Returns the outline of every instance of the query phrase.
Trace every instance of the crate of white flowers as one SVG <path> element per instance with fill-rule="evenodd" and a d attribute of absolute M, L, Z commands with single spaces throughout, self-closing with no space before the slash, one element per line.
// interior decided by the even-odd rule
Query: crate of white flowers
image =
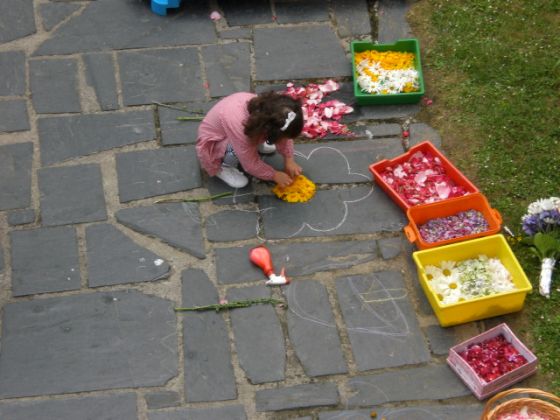
<path fill-rule="evenodd" d="M 415 252 L 413 258 L 416 264 L 421 285 L 442 327 L 449 326 L 492 317 L 521 310 L 526 296 L 533 288 L 503 235 L 492 235 L 485 237 Z"/>

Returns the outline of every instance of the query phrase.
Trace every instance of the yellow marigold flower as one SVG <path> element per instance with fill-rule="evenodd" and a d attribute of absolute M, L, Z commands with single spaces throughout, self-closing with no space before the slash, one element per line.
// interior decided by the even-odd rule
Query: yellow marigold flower
<path fill-rule="evenodd" d="M 303 175 L 295 176 L 293 183 L 287 187 L 282 188 L 277 185 L 271 190 L 278 198 L 291 203 L 308 201 L 315 195 L 316 189 L 315 184 Z"/>

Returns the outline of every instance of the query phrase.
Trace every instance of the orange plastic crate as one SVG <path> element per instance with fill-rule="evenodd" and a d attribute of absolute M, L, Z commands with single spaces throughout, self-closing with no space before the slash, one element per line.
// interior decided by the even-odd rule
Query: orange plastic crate
<path fill-rule="evenodd" d="M 375 181 L 395 202 L 400 207 L 405 211 L 414 206 L 409 204 L 381 177 L 381 173 L 388 167 L 397 165 L 408 161 L 413 154 L 419 151 L 423 153 L 430 153 L 431 155 L 440 159 L 447 175 L 455 184 L 463 187 L 469 194 L 479 192 L 478 188 L 465 176 L 429 141 L 424 141 L 410 148 L 409 151 L 390 160 L 382 160 L 369 166 L 369 169 L 372 174 Z"/>
<path fill-rule="evenodd" d="M 407 210 L 407 217 L 409 221 L 409 225 L 404 227 L 404 232 L 410 242 L 416 244 L 419 249 L 425 249 L 476 238 L 478 237 L 496 234 L 500 231 L 502 219 L 500 213 L 495 209 L 491 208 L 485 196 L 480 193 L 473 193 L 465 196 L 451 198 L 434 203 L 419 205 L 411 207 Z M 482 213 L 488 225 L 488 230 L 478 233 L 450 239 L 433 242 L 426 242 L 422 237 L 418 227 L 432 219 L 451 216 L 463 211 L 472 210 L 476 210 Z"/>

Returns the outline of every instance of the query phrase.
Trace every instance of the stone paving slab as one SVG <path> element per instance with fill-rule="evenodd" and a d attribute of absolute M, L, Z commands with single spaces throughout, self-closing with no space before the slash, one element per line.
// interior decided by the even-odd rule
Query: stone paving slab
<path fill-rule="evenodd" d="M 76 113 L 81 111 L 77 74 L 78 68 L 76 59 L 72 58 L 68 59 L 29 60 L 30 85 L 32 101 L 35 109 L 37 113 Z"/>
<path fill-rule="evenodd" d="M 281 28 L 255 28 L 254 33 L 254 45 L 256 61 L 256 81 L 299 79 L 327 77 L 351 76 L 351 66 L 339 41 L 330 26 L 319 25 L 317 26 Z"/>
<path fill-rule="evenodd" d="M 231 352 L 227 327 L 222 314 L 212 311 L 180 313 L 183 327 L 184 363 L 185 397 L 187 402 L 192 402 L 231 400 L 237 398 L 237 389 L 231 359 Z M 202 270 L 189 269 L 182 272 L 182 307 L 200 306 L 218 303 L 219 299 L 218 291 Z"/>
<path fill-rule="evenodd" d="M 204 259 L 206 255 L 202 234 L 200 211 L 197 204 L 189 203 L 174 203 L 170 204 L 160 204 L 152 206 L 138 207 L 122 209 L 116 212 L 115 216 L 118 222 L 142 234 L 155 237 L 164 242 L 170 245 L 186 252 L 200 259 Z"/>
<path fill-rule="evenodd" d="M 360 186 L 353 188 L 344 188 L 333 190 L 323 190 L 317 191 L 314 197 L 307 203 L 287 203 L 273 196 L 260 196 L 258 201 L 260 209 L 270 209 L 262 213 L 265 237 L 270 239 L 281 238 L 290 238 L 310 236 L 330 236 L 334 235 L 400 231 L 404 227 L 405 219 L 402 212 L 383 191 L 367 186 Z"/>
<path fill-rule="evenodd" d="M 12 292 L 14 296 L 20 296 L 38 293 L 64 291 L 80 289 L 80 273 L 77 237 L 74 227 L 66 227 L 44 228 L 38 229 L 14 231 L 10 232 L 12 256 Z"/>
<path fill-rule="evenodd" d="M 399 139 L 374 139 L 370 140 L 341 141 L 316 144 L 307 144 L 295 145 L 294 159 L 303 169 L 305 175 L 315 183 L 322 184 L 370 183 L 372 178 L 371 174 L 368 168 L 373 163 L 383 159 L 392 158 L 405 152 Z M 281 155 L 275 154 L 264 160 L 280 171 L 283 167 L 283 159 Z"/>
<path fill-rule="evenodd" d="M 33 0 L 3 0 L 0 5 L 0 43 L 4 43 L 27 36 L 36 32 L 36 30 L 33 7 Z"/>
<path fill-rule="evenodd" d="M 306 374 L 311 377 L 334 374 L 340 374 L 348 371 L 341 347 L 341 343 L 326 288 L 319 281 L 308 280 L 293 282 L 284 290 L 288 305 L 287 325 L 291 342 Z"/>
<path fill-rule="evenodd" d="M 86 227 L 87 267 L 88 281 L 89 287 L 95 287 L 127 283 L 132 283 L 158 280 L 169 276 L 171 267 L 161 257 L 138 245 L 131 239 L 115 227 L 109 224 L 98 224 Z"/>
<path fill-rule="evenodd" d="M 30 129 L 26 100 L 22 99 L 12 99 L 8 100 L 0 100 L 0 133 L 4 133 L 26 131 Z"/>
<path fill-rule="evenodd" d="M 118 147 L 134 144 L 155 139 L 156 135 L 153 115 L 152 111 L 131 111 L 122 113 L 108 113 L 38 118 L 38 131 L 41 149 L 41 158 L 43 165 L 49 165 L 69 159 L 92 154 Z"/>
<path fill-rule="evenodd" d="M 339 0 L 330 3 L 333 10 L 336 22 L 337 31 L 340 37 L 347 37 L 363 35 L 370 35 L 372 30 L 370 20 L 368 8 L 368 4 L 366 0 Z"/>
<path fill-rule="evenodd" d="M 449 355 L 449 349 L 458 343 L 457 336 L 453 327 L 443 328 L 438 325 L 431 325 L 426 328 L 426 332 L 430 345 L 432 352 L 437 355 Z"/>
<path fill-rule="evenodd" d="M 173 391 L 158 391 L 145 394 L 146 405 L 149 410 L 154 409 L 173 407 L 179 406 L 181 403 L 181 397 L 177 392 Z"/>
<path fill-rule="evenodd" d="M 203 100 L 205 96 L 202 80 L 200 63 L 197 48 L 172 48 L 168 49 L 129 51 L 119 52 L 117 56 L 122 81 L 123 101 L 125 105 L 133 105 L 150 104 L 154 102 L 179 102 Z"/>
<path fill-rule="evenodd" d="M 399 137 L 399 141 L 401 134 L 402 130 L 400 125 L 396 123 L 382 123 L 378 124 L 370 124 L 363 126 L 358 126 L 353 128 L 352 131 L 357 137 L 366 137 L 370 138 L 381 137 Z"/>
<path fill-rule="evenodd" d="M 28 224 L 35 222 L 36 217 L 36 213 L 34 209 L 24 209 L 22 210 L 15 210 L 8 213 L 7 221 L 10 226 L 16 226 Z"/>
<path fill-rule="evenodd" d="M 347 385 L 351 395 L 346 402 L 349 407 L 367 407 L 388 402 L 415 400 L 439 400 L 469 395 L 472 393 L 446 364 L 431 365 L 376 374 L 368 376 L 360 376 L 348 379 Z"/>
<path fill-rule="evenodd" d="M 206 46 L 202 48 L 202 57 L 208 82 L 210 95 L 212 97 L 220 97 L 229 95 L 236 92 L 244 92 L 250 90 L 251 81 L 250 78 L 251 70 L 250 43 L 234 43 L 232 44 L 222 44 Z"/>
<path fill-rule="evenodd" d="M 217 101 L 212 101 L 208 102 L 195 102 L 181 105 L 177 105 L 177 107 L 185 110 L 174 109 L 158 106 L 158 112 L 161 132 L 162 144 L 163 146 L 182 144 L 194 144 L 197 138 L 198 128 L 201 121 L 181 121 L 176 119 L 179 117 L 198 117 L 202 118 Z"/>
<path fill-rule="evenodd" d="M 230 405 L 232 406 L 227 406 L 212 408 L 186 408 L 174 410 L 169 410 L 161 412 L 150 412 L 148 416 L 148 420 L 183 420 L 187 419 L 192 420 L 221 420 L 225 419 L 232 420 L 246 420 L 247 418 L 243 405 Z"/>
<path fill-rule="evenodd" d="M 377 39 L 379 43 L 392 43 L 400 39 L 405 39 L 413 37 L 410 27 L 406 19 L 406 14 L 412 2 L 409 0 L 378 0 L 378 11 L 379 19 Z"/>
<path fill-rule="evenodd" d="M 4 258 L 4 254 L 2 246 L 0 246 L 0 273 L 3 273 L 4 271 L 5 265 Z"/>
<path fill-rule="evenodd" d="M 350 341 L 356 365 L 359 371 L 415 364 L 430 361 L 430 356 L 425 339 L 419 327 L 414 310 L 408 297 L 407 289 L 401 274 L 393 271 L 384 271 L 365 276 L 354 276 L 337 278 L 336 285 L 338 300 Z"/>
<path fill-rule="evenodd" d="M 227 210 L 210 215 L 206 221 L 206 225 L 207 239 L 212 242 L 221 242 L 234 241 L 255 238 L 258 232 L 258 218 L 257 213 L 253 211 L 231 210 Z"/>
<path fill-rule="evenodd" d="M 39 301 L 21 301 L 5 305 L 2 320 L 2 351 L 0 355 L 0 398 L 32 396 L 122 388 L 152 386 L 161 386 L 177 374 L 177 348 L 176 319 L 169 301 L 145 295 L 137 291 L 131 290 L 107 293 L 98 293 L 43 299 Z"/>
<path fill-rule="evenodd" d="M 83 55 L 83 59 L 85 67 L 87 83 L 93 87 L 99 104 L 102 110 L 114 110 L 119 108 L 117 93 L 117 87 L 115 77 L 115 67 L 113 58 L 110 53 L 92 53 Z"/>
<path fill-rule="evenodd" d="M 0 80 L 0 96 L 20 96 L 24 95 L 26 86 L 25 73 L 25 53 L 22 51 L 8 51 L 0 53 L 0 74 L 3 76 Z"/>
<path fill-rule="evenodd" d="M 423 405 L 408 407 L 378 408 L 363 410 L 352 410 L 324 412 L 319 413 L 319 420 L 367 420 L 371 419 L 371 412 L 375 411 L 378 419 L 403 420 L 438 420 L 442 419 L 465 420 L 472 420 L 480 418 L 482 411 L 482 405 L 447 405 L 443 406 Z"/>
<path fill-rule="evenodd" d="M 107 220 L 106 206 L 102 183 L 102 177 L 99 165 L 95 164 L 87 164 L 84 165 L 38 169 L 37 174 L 39 183 L 41 216 L 43 225 L 48 226 L 99 221 Z"/>
<path fill-rule="evenodd" d="M 314 384 L 306 384 L 283 388 L 278 388 L 261 390 L 256 392 L 256 407 L 258 412 L 269 411 L 276 411 L 324 406 L 333 406 L 338 404 L 340 400 L 337 387 L 334 383 L 318 383 Z"/>
<path fill-rule="evenodd" d="M 241 189 L 237 189 L 230 187 L 222 181 L 213 176 L 207 179 L 207 187 L 211 196 L 221 194 L 227 192 L 231 192 L 233 195 L 212 200 L 214 204 L 219 205 L 241 204 L 254 202 L 255 196 L 253 186 L 251 179 L 247 186 Z"/>
<path fill-rule="evenodd" d="M 82 6 L 80 4 L 76 4 L 69 2 L 50 2 L 52 3 L 40 4 L 39 7 L 39 11 L 41 15 L 42 25 L 45 30 L 48 31 L 52 30 L 54 27 L 64 20 L 73 13 L 78 10 Z"/>
<path fill-rule="evenodd" d="M 137 420 L 137 397 L 135 393 L 127 393 L 119 395 L 73 398 L 39 401 L 20 402 L 0 403 L 0 417 L 6 420 L 30 420 L 34 419 L 49 420 L 69 420 L 84 419 L 107 420 Z"/>
<path fill-rule="evenodd" d="M 27 207 L 31 204 L 31 185 L 33 150 L 33 143 L 28 142 L 24 143 L 0 146 L 0 211 L 5 210 Z"/>
<path fill-rule="evenodd" d="M 172 19 L 163 18 L 153 13 L 143 2 L 131 1 L 96 0 L 88 3 L 82 13 L 60 26 L 49 39 L 43 42 L 35 52 L 35 55 L 50 55 L 69 54 L 78 52 L 119 49 L 140 48 L 194 44 L 214 43 L 217 39 L 212 21 L 207 17 L 209 12 L 206 2 L 194 1 L 184 8 Z M 78 44 L 75 39 L 81 39 Z M 103 31 L 98 30 L 103 27 Z"/>
<path fill-rule="evenodd" d="M 379 246 L 381 255 L 384 260 L 389 260 L 396 257 L 402 253 L 403 249 L 402 243 L 403 241 L 402 235 L 394 238 L 384 238 L 379 240 Z"/>
<path fill-rule="evenodd" d="M 144 150 L 116 154 L 116 165 L 118 180 L 120 202 L 125 202 L 197 188 L 202 185 L 200 173 L 200 167 L 194 146 L 189 146 L 166 149 Z"/>
<path fill-rule="evenodd" d="M 424 141 L 429 140 L 436 148 L 441 149 L 442 143 L 441 137 L 437 131 L 432 128 L 424 123 L 412 123 L 409 129 L 410 133 L 409 142 L 409 146 L 411 147 L 415 145 Z"/>
<path fill-rule="evenodd" d="M 235 344 L 240 366 L 246 374 L 248 380 L 253 384 L 281 381 L 285 379 L 286 356 L 285 340 L 280 323 L 274 308 L 270 305 L 263 304 L 234 310 L 230 312 L 230 317 L 235 339 Z M 234 289 L 228 289 L 227 300 L 231 301 L 270 297 L 270 289 L 263 285 Z"/>
<path fill-rule="evenodd" d="M 323 243 L 316 243 L 308 242 L 304 243 L 276 244 L 267 245 L 271 253 L 274 267 L 279 271 L 281 267 L 285 267 L 287 275 L 291 277 L 305 276 L 318 272 L 349 268 L 374 260 L 377 255 L 377 245 L 375 241 L 359 241 L 342 241 Z M 249 261 L 249 250 L 257 244 L 247 246 L 215 249 L 215 258 L 218 283 L 227 284 L 255 281 L 262 281 L 265 277 L 261 270 Z"/>
<path fill-rule="evenodd" d="M 236 28 L 232 29 L 228 29 L 220 31 L 219 34 L 220 38 L 225 39 L 248 39 L 252 38 L 252 30 L 248 28 Z"/>
<path fill-rule="evenodd" d="M 268 2 L 257 2 L 250 0 L 217 0 L 220 7 L 224 12 L 225 17 L 229 26 L 239 26 L 270 23 L 273 21 L 272 13 Z"/>
<path fill-rule="evenodd" d="M 295 2 L 288 0 L 275 0 L 276 20 L 279 24 L 327 21 L 329 20 L 329 15 L 327 0 L 307 0 L 303 2 Z"/>

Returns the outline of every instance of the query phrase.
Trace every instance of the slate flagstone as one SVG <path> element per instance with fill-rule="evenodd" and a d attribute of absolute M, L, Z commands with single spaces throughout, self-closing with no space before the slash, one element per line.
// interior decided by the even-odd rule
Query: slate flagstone
<path fill-rule="evenodd" d="M 121 77 L 123 101 L 124 105 L 132 105 L 151 104 L 155 102 L 180 102 L 202 100 L 206 97 L 202 83 L 201 67 L 197 50 L 193 48 L 172 48 L 170 49 L 144 50 L 119 52 L 117 57 Z"/>
<path fill-rule="evenodd" d="M 412 37 L 411 29 L 407 21 L 406 16 L 411 4 L 408 0 L 379 0 L 378 5 L 378 14 L 380 18 L 378 25 L 378 35 L 377 39 L 379 43 L 392 43 L 400 39 L 406 39 Z"/>
<path fill-rule="evenodd" d="M 116 166 L 118 178 L 119 198 L 121 202 L 125 202 L 197 188 L 201 186 L 200 167 L 194 146 L 167 149 L 143 150 L 116 154 Z"/>
<path fill-rule="evenodd" d="M 438 132 L 431 127 L 424 123 L 414 123 L 410 125 L 410 129 L 409 146 L 411 147 L 417 144 L 427 140 L 431 142 L 434 146 L 441 150 L 442 142 L 441 137 Z"/>
<path fill-rule="evenodd" d="M 155 237 L 161 241 L 188 253 L 200 259 L 204 259 L 206 255 L 202 234 L 200 211 L 197 204 L 193 203 L 173 203 L 169 204 L 161 204 L 150 206 L 126 208 L 118 211 L 114 214 L 118 222 L 142 234 Z"/>
<path fill-rule="evenodd" d="M 372 233 L 386 231 L 392 232 L 401 230 L 405 223 L 405 217 L 401 210 L 379 189 L 368 185 L 351 188 L 342 188 L 334 190 L 319 190 L 311 200 L 306 203 L 288 203 L 280 200 L 274 196 L 266 195 L 259 197 L 259 209 L 267 209 L 262 215 L 265 237 L 271 239 L 324 236 L 347 234 Z"/>
<path fill-rule="evenodd" d="M 256 392 L 256 408 L 258 412 L 269 411 L 276 411 L 324 406 L 334 406 L 338 404 L 340 399 L 335 383 L 315 383 L 299 385 L 282 388 L 260 390 Z"/>
<path fill-rule="evenodd" d="M 371 28 L 370 17 L 368 8 L 368 4 L 366 0 L 338 0 L 330 4 L 333 9 L 337 31 L 340 37 L 347 37 L 359 35 L 370 35 L 372 31 Z"/>
<path fill-rule="evenodd" d="M 36 218 L 36 214 L 34 209 L 24 209 L 22 210 L 15 210 L 8 213 L 7 221 L 10 226 L 15 226 L 27 224 L 34 222 Z"/>
<path fill-rule="evenodd" d="M 67 59 L 29 60 L 30 85 L 32 102 L 37 113 L 75 113 L 81 111 L 80 98 L 78 90 L 78 68 L 76 58 Z"/>
<path fill-rule="evenodd" d="M 87 266 L 88 282 L 90 287 L 158 280 L 169 276 L 170 266 L 159 256 L 139 245 L 115 227 L 109 224 L 98 224 L 86 227 Z"/>
<path fill-rule="evenodd" d="M 0 146 L 0 211 L 26 207 L 30 205 L 31 201 L 31 183 L 33 152 L 33 142 L 22 143 Z"/>
<path fill-rule="evenodd" d="M 227 20 L 228 26 L 243 26 L 247 25 L 271 23 L 272 21 L 272 12 L 268 2 L 257 2 L 250 0 L 217 0 L 220 7 L 224 12 L 224 16 Z"/>
<path fill-rule="evenodd" d="M 407 289 L 401 274 L 394 271 L 383 271 L 366 275 L 343 277 L 336 279 L 336 289 L 340 306 L 357 368 L 360 371 L 415 364 L 430 361 L 430 356 L 426 342 L 418 324 L 414 310 L 408 297 Z"/>
<path fill-rule="evenodd" d="M 203 118 L 208 111 L 217 101 L 213 100 L 208 102 L 191 102 L 174 106 L 181 109 L 174 109 L 161 106 L 157 107 L 160 125 L 162 141 L 162 145 L 166 146 L 180 144 L 192 144 L 196 143 L 200 121 L 192 120 L 178 120 L 177 117 L 198 117 Z"/>
<path fill-rule="evenodd" d="M 0 74 L 3 76 L 0 79 L 0 96 L 19 96 L 24 95 L 26 86 L 25 75 L 25 59 L 26 59 L 24 51 L 8 51 L 0 53 Z"/>
<path fill-rule="evenodd" d="M 290 340 L 301 363 L 307 375 L 311 377 L 344 373 L 348 371 L 342 351 L 340 339 L 326 289 L 320 282 L 312 280 L 293 281 L 284 291 L 288 305 L 287 323 Z"/>
<path fill-rule="evenodd" d="M 98 101 L 102 110 L 114 110 L 119 108 L 117 94 L 117 89 L 115 77 L 115 67 L 111 53 L 92 53 L 83 55 L 83 59 L 85 66 L 87 81 L 89 85 L 93 87 Z"/>
<path fill-rule="evenodd" d="M 113 420 L 137 420 L 137 397 L 135 393 L 126 393 L 117 395 L 59 399 L 38 401 L 16 402 L 0 403 L 0 417 L 7 420 L 29 420 L 33 419 L 50 420 L 74 420 L 78 419 Z"/>
<path fill-rule="evenodd" d="M 242 240 L 256 237 L 258 230 L 258 217 L 256 211 L 232 210 L 226 210 L 210 215 L 206 221 L 207 239 L 212 242 L 220 242 Z"/>
<path fill-rule="evenodd" d="M 64 227 L 44 228 L 29 230 L 20 230 L 10 232 L 12 256 L 12 292 L 15 297 L 37 293 L 76 290 L 80 288 L 80 273 L 77 236 L 74 228 L 69 226 Z"/>
<path fill-rule="evenodd" d="M 81 6 L 80 4 L 76 4 L 69 2 L 50 2 L 52 3 L 40 4 L 39 6 L 39 10 L 41 17 L 43 27 L 46 31 L 50 31 L 54 27 L 80 8 Z"/>
<path fill-rule="evenodd" d="M 205 311 L 203 312 L 180 312 L 183 328 L 185 397 L 187 402 L 196 402 L 230 400 L 238 398 L 235 377 L 231 361 L 231 351 L 228 330 L 222 314 L 214 311 Z M 182 307 L 201 306 L 218 303 L 219 299 L 217 290 L 202 270 L 190 269 L 182 272 Z"/>
<path fill-rule="evenodd" d="M 212 196 L 221 194 L 227 192 L 233 195 L 212 200 L 213 203 L 217 205 L 221 205 L 240 204 L 253 202 L 255 198 L 253 186 L 251 179 L 247 186 L 240 189 L 232 188 L 216 177 L 210 177 L 207 181 L 207 187 L 210 195 Z"/>
<path fill-rule="evenodd" d="M 347 385 L 350 395 L 346 403 L 348 407 L 368 407 L 389 402 L 413 400 L 440 400 L 469 395 L 470 391 L 450 368 L 444 364 L 439 364 L 391 371 L 365 376 L 359 376 L 347 379 Z"/>
<path fill-rule="evenodd" d="M 278 23 L 282 24 L 289 23 L 315 22 L 320 21 L 325 21 L 329 20 L 328 5 L 326 0 L 307 0 L 303 2 L 297 2 L 281 0 L 276 0 L 275 3 L 276 16 Z"/>
<path fill-rule="evenodd" d="M 159 16 L 151 12 L 149 5 L 138 1 L 130 1 L 97 0 L 88 2 L 84 11 L 61 26 L 35 50 L 35 55 L 48 55 L 71 54 L 77 52 L 167 46 L 190 44 L 204 44 L 216 42 L 217 38 L 212 21 L 208 17 L 209 10 L 206 2 L 194 1 L 189 1 L 174 18 L 170 19 Z M 25 3 L 21 0 L 15 0 L 19 3 Z"/>
<path fill-rule="evenodd" d="M 483 408 L 482 404 L 477 405 L 441 405 L 437 406 L 431 405 L 427 406 L 423 405 L 404 407 L 385 408 L 383 407 L 373 407 L 376 413 L 378 418 L 384 418 L 394 420 L 415 420 L 442 419 L 465 420 L 471 420 L 480 418 Z M 319 413 L 319 420 L 362 419 L 367 419 L 371 417 L 372 408 L 368 409 L 323 412 Z"/>
<path fill-rule="evenodd" d="M 372 177 L 368 166 L 382 159 L 391 159 L 403 153 L 404 150 L 399 139 L 382 138 L 378 139 L 332 142 L 317 144 L 299 144 L 295 146 L 294 159 L 303 169 L 305 175 L 315 183 L 324 184 L 371 183 Z M 283 158 L 278 153 L 266 158 L 265 161 L 279 170 L 283 170 Z"/>
<path fill-rule="evenodd" d="M 316 26 L 281 28 L 255 28 L 254 33 L 254 45 L 256 69 L 256 80 L 260 81 L 275 80 L 284 80 L 343 76 L 351 76 L 351 66 L 339 41 L 329 25 L 318 25 Z"/>
<path fill-rule="evenodd" d="M 168 410 L 160 412 L 155 411 L 148 413 L 148 420 L 154 420 L 219 420 L 223 419 L 234 420 L 246 420 L 247 416 L 244 407 L 241 405 L 230 405 L 228 406 L 209 408 L 184 408 L 173 410 Z"/>
<path fill-rule="evenodd" d="M 145 393 L 145 398 L 148 409 L 154 409 L 172 407 L 179 406 L 181 403 L 181 398 L 178 392 L 172 391 L 156 391 L 156 392 Z"/>
<path fill-rule="evenodd" d="M 27 101 L 24 99 L 11 99 L 9 100 L 0 100 L 0 133 L 4 133 L 26 131 L 30 129 L 27 107 Z"/>
<path fill-rule="evenodd" d="M 319 272 L 353 267 L 374 260 L 377 256 L 377 246 L 376 241 L 356 241 L 313 242 L 276 244 L 267 245 L 271 253 L 273 264 L 277 272 L 284 266 L 288 277 L 304 276 Z M 249 250 L 257 244 L 239 247 L 215 248 L 216 269 L 218 282 L 222 284 L 229 284 L 265 280 L 265 276 L 259 268 L 249 261 Z"/>
<path fill-rule="evenodd" d="M 243 91 L 250 91 L 251 79 L 250 81 L 251 68 L 250 43 L 233 43 L 235 44 L 213 45 L 207 46 L 202 48 L 202 55 L 209 87 L 210 97 L 217 97 L 226 96 L 233 93 Z"/>
<path fill-rule="evenodd" d="M 274 308 L 268 304 L 260 304 L 231 311 L 230 316 L 234 334 L 236 348 L 240 365 L 250 383 L 255 384 L 285 380 L 286 354 L 284 337 L 281 326 Z M 263 285 L 244 288 L 228 289 L 227 298 L 230 302 L 240 300 L 270 297 L 270 290 Z"/>
<path fill-rule="evenodd" d="M 36 32 L 33 5 L 33 0 L 3 0 L 0 3 L 0 43 L 4 43 L 27 36 Z"/>
<path fill-rule="evenodd" d="M 86 164 L 85 165 L 45 168 L 38 170 L 37 175 L 39 183 L 41 216 L 43 226 L 49 226 L 100 221 L 106 220 L 107 216 L 100 166 L 96 164 Z"/>
<path fill-rule="evenodd" d="M 2 323 L 2 351 L 0 355 L 0 398 L 11 398 L 136 387 L 161 386 L 177 375 L 177 349 L 176 318 L 170 301 L 146 295 L 134 290 L 86 294 L 12 303 L 4 305 Z"/>
<path fill-rule="evenodd" d="M 151 140 L 156 138 L 153 112 L 143 110 L 118 113 L 108 113 L 90 114 L 70 116 L 46 117 L 38 119 L 38 131 L 41 149 L 41 158 L 43 165 L 49 165 L 69 159 L 83 156 L 123 146 Z"/>

